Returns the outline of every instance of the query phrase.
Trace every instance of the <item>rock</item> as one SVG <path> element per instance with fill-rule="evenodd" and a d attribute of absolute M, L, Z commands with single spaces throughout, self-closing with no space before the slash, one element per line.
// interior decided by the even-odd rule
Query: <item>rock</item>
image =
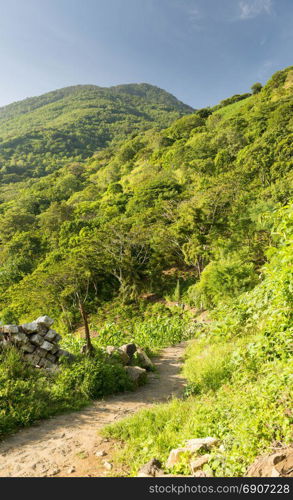
<path fill-rule="evenodd" d="M 27 344 L 25 344 L 21 345 L 20 349 L 25 353 L 26 353 L 30 354 L 34 352 L 36 348 L 35 346 L 29 343 Z"/>
<path fill-rule="evenodd" d="M 51 343 L 45 340 L 44 342 L 43 340 L 42 346 L 41 344 L 42 349 L 49 352 L 50 351 L 54 348 L 54 345 Z"/>
<path fill-rule="evenodd" d="M 95 454 L 96 457 L 102 457 L 107 455 L 107 453 L 103 450 L 99 451 L 98 450 Z"/>
<path fill-rule="evenodd" d="M 52 476 L 57 475 L 60 471 L 60 470 L 57 466 L 48 471 L 50 476 L 51 474 Z"/>
<path fill-rule="evenodd" d="M 207 437 L 206 438 L 202 438 L 192 439 L 186 441 L 186 448 L 193 453 L 197 452 L 198 451 L 204 451 L 202 450 L 208 451 L 213 447 L 219 444 L 219 440 L 217 438 Z"/>
<path fill-rule="evenodd" d="M 16 346 L 24 355 L 24 359 L 34 366 L 41 367 L 52 370 L 58 370 L 58 360 L 63 356 L 70 358 L 75 358 L 69 352 L 60 348 L 57 343 L 62 337 L 55 331 L 49 327 L 54 321 L 47 316 L 42 316 L 33 322 L 24 324 L 19 326 L 15 325 L 10 325 L 0 326 L 0 347 L 9 344 Z M 127 354 L 123 353 L 124 359 Z"/>
<path fill-rule="evenodd" d="M 111 469 L 112 471 L 113 466 L 110 462 L 106 461 L 103 461 L 103 464 L 105 469 L 110 471 Z"/>
<path fill-rule="evenodd" d="M 172 449 L 170 452 L 166 465 L 167 468 L 171 468 L 178 463 L 179 463 L 182 457 L 187 451 L 187 449 L 185 448 L 179 448 L 175 449 Z"/>
<path fill-rule="evenodd" d="M 56 363 L 56 356 L 52 355 L 53 354 L 48 353 L 46 357 L 47 359 L 53 363 Z"/>
<path fill-rule="evenodd" d="M 186 477 L 184 478 L 189 477 L 194 477 L 192 476 L 180 474 L 162 474 L 160 475 L 156 475 L 156 477 Z M 151 477 L 150 475 L 149 477 Z"/>
<path fill-rule="evenodd" d="M 68 469 L 68 473 L 70 474 L 74 473 L 76 469 L 74 468 L 76 467 L 71 467 Z"/>
<path fill-rule="evenodd" d="M 193 477 L 208 477 L 208 475 L 202 470 L 197 470 L 193 475 Z"/>
<path fill-rule="evenodd" d="M 249 468 L 247 472 L 246 477 L 293 477 L 293 447 L 289 447 L 285 448 L 282 448 L 278 450 L 271 454 L 267 454 L 257 458 L 253 464 Z"/>
<path fill-rule="evenodd" d="M 207 455 L 204 455 L 192 460 L 190 463 L 191 473 L 193 474 L 203 467 L 203 465 L 207 464 L 210 458 L 210 455 L 206 454 Z"/>
<path fill-rule="evenodd" d="M 113 346 L 107 346 L 106 349 L 107 354 L 111 355 L 110 356 L 117 351 L 117 348 Z"/>
<path fill-rule="evenodd" d="M 51 326 L 54 322 L 55 321 L 46 315 L 38 318 L 37 319 L 35 322 L 37 324 L 41 326 L 42 327 L 50 328 Z"/>
<path fill-rule="evenodd" d="M 126 365 L 129 363 L 130 359 L 126 352 L 119 348 L 112 346 L 107 346 L 106 351 L 109 356 L 114 356 L 112 355 L 117 354 L 119 357 L 122 363 L 122 364 Z"/>
<path fill-rule="evenodd" d="M 36 367 L 42 358 L 34 352 L 34 353 L 26 355 L 25 359 L 30 363 Z"/>
<path fill-rule="evenodd" d="M 25 344 L 29 342 L 28 339 L 28 337 L 23 333 L 17 332 L 19 333 L 14 334 L 13 337 L 12 341 L 18 343 L 22 344 Z"/>
<path fill-rule="evenodd" d="M 137 475 L 137 477 L 157 477 L 165 474 L 161 468 L 162 465 L 160 461 L 154 458 L 147 463 L 143 466 L 142 466 Z"/>
<path fill-rule="evenodd" d="M 131 380 L 138 385 L 139 385 L 145 382 L 146 376 L 146 370 L 140 367 L 136 366 L 125 366 L 124 368 L 128 375 Z"/>
<path fill-rule="evenodd" d="M 127 353 L 123 351 L 123 350 L 119 348 L 117 351 L 121 360 L 122 364 L 126 365 L 130 362 L 130 358 L 127 354 Z"/>
<path fill-rule="evenodd" d="M 141 366 L 147 370 L 151 370 L 155 367 L 154 366 L 152 362 L 145 352 L 140 348 L 137 348 L 137 356 Z"/>
<path fill-rule="evenodd" d="M 55 338 L 57 334 L 58 333 L 54 330 L 49 330 L 44 336 L 45 340 L 49 341 L 53 341 Z"/>
<path fill-rule="evenodd" d="M 42 358 L 46 357 L 48 353 L 47 351 L 43 349 L 38 347 L 37 349 L 36 347 L 35 354 L 41 357 Z"/>
<path fill-rule="evenodd" d="M 46 369 L 50 369 L 55 368 L 54 362 L 53 364 L 50 360 L 49 360 L 46 358 L 41 358 L 38 364 L 38 366 Z"/>
<path fill-rule="evenodd" d="M 33 323 L 28 323 L 21 325 L 22 329 L 26 332 L 30 334 L 33 333 L 37 333 L 38 331 L 38 324 L 35 322 L 31 322 Z"/>
<path fill-rule="evenodd" d="M 18 326 L 14 325 L 4 325 L 2 328 L 4 334 L 17 334 L 19 331 Z"/>
<path fill-rule="evenodd" d="M 41 346 L 44 342 L 44 340 L 42 336 L 38 334 L 33 335 L 30 339 L 30 342 L 35 345 L 37 346 Z"/>
<path fill-rule="evenodd" d="M 130 344 L 125 344 L 120 347 L 120 349 L 126 353 L 129 357 L 131 359 L 133 355 L 136 351 L 137 349 L 135 344 L 133 343 L 128 343 Z"/>

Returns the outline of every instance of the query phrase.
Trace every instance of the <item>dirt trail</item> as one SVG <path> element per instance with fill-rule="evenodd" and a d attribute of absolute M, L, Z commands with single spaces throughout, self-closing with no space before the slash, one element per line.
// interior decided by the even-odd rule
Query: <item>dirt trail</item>
<path fill-rule="evenodd" d="M 117 474 L 123 474 L 123 470 L 114 470 L 108 471 L 103 464 L 105 460 L 110 462 L 114 444 L 98 435 L 99 429 L 107 424 L 113 423 L 155 403 L 164 401 L 173 396 L 181 396 L 185 383 L 180 371 L 182 356 L 186 347 L 186 342 L 179 345 L 164 349 L 160 357 L 153 360 L 158 370 L 148 376 L 148 383 L 136 391 L 116 395 L 95 402 L 83 410 L 62 415 L 41 422 L 29 428 L 20 431 L 0 444 L 0 477 L 10 477 L 103 476 Z M 107 453 L 104 457 L 95 456 L 98 451 Z"/>

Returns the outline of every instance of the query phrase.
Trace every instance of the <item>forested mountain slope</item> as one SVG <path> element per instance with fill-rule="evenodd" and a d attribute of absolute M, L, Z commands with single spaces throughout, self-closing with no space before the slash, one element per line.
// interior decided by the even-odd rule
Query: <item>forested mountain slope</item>
<path fill-rule="evenodd" d="M 192 111 L 190 107 L 180 102 L 173 96 L 160 88 L 147 84 L 130 84 L 107 88 L 90 85 L 79 85 L 58 90 L 0 108 L 0 181 L 7 183 L 20 181 L 28 177 L 39 177 L 53 171 L 70 158 L 80 159 L 89 157 L 95 152 L 112 143 L 118 143 L 132 134 L 151 127 L 164 128 L 177 118 Z"/>
<path fill-rule="evenodd" d="M 292 195 L 292 68 L 276 73 L 259 94 L 220 108 L 201 110 L 180 119 L 163 131 L 147 131 L 125 141 L 118 149 L 106 148 L 86 160 L 60 162 L 52 173 L 40 179 L 30 179 L 23 183 L 3 185 L 0 192 L 1 268 L 1 308 L 16 318 L 33 317 L 41 311 L 45 301 L 49 313 L 55 317 L 62 317 L 71 327 L 79 318 L 75 297 L 86 295 L 86 309 L 93 313 L 99 305 L 116 297 L 123 301 L 136 300 L 142 292 L 170 293 L 176 285 L 183 287 L 186 301 L 201 307 L 211 307 L 224 297 L 234 296 L 258 283 L 260 268 L 266 261 L 265 250 L 271 243 L 269 214 L 279 205 L 287 205 Z M 70 99 L 80 98 L 79 90 L 67 90 Z M 112 90 L 125 105 L 125 93 L 120 96 L 120 87 Z M 65 108 L 64 126 L 67 127 L 69 109 Z M 145 87 L 128 86 L 131 92 Z M 25 120 L 25 112 L 18 118 Z M 58 102 L 64 105 L 63 96 Z"/>
<path fill-rule="evenodd" d="M 161 91 L 141 84 L 111 88 L 111 114 L 108 99 L 102 121 L 98 117 L 96 95 L 102 92 L 99 88 L 81 87 L 63 90 L 2 109 L 1 128 L 5 136 L 1 145 L 3 179 L 0 190 L 0 322 L 18 324 L 46 313 L 57 320 L 55 325 L 61 333 L 72 332 L 88 317 L 96 350 L 93 358 L 78 354 L 83 341 L 75 333 L 64 336 L 64 346 L 76 354 L 75 362 L 64 365 L 54 378 L 26 365 L 17 351 L 1 352 L 0 367 L 0 435 L 38 419 L 71 408 L 77 408 L 94 398 L 130 387 L 123 366 L 107 363 L 99 347 L 111 344 L 118 346 L 130 341 L 154 350 L 192 337 L 196 339 L 188 350 L 184 370 L 189 383 L 185 400 L 157 406 L 111 427 L 104 432 L 126 443 L 121 457 L 134 475 L 142 464 L 156 456 L 165 463 L 171 449 L 183 445 L 187 439 L 214 435 L 219 441 L 204 467 L 209 476 L 245 476 L 248 467 L 258 454 L 292 442 L 292 306 L 293 302 L 292 205 L 293 194 L 292 147 L 293 67 L 276 73 L 258 93 L 232 96 L 213 107 L 192 112 Z M 190 474 L 189 461 L 184 457 L 171 472 Z M 107 140 L 101 141 L 100 128 L 107 127 Z M 209 322 L 201 322 L 200 311 L 208 312 Z M 111 122 L 111 116 L 119 114 L 122 108 L 121 120 Z M 169 123 L 173 115 L 187 115 Z M 17 165 L 20 171 L 9 170 L 9 165 Z M 83 121 L 83 101 L 88 120 Z"/>

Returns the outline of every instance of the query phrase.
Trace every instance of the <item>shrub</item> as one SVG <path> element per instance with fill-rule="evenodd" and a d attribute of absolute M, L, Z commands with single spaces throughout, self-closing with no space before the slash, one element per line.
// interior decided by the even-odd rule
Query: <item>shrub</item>
<path fill-rule="evenodd" d="M 64 411 L 77 410 L 94 399 L 113 393 L 132 389 L 133 385 L 122 366 L 118 363 L 106 361 L 101 352 L 97 352 L 95 356 L 90 358 L 80 356 L 76 358 L 74 362 L 65 362 L 57 373 L 49 373 L 31 366 L 24 361 L 20 353 L 14 348 L 8 348 L 0 353 L 0 437 L 20 427 L 26 426 L 39 419 L 48 417 Z"/>

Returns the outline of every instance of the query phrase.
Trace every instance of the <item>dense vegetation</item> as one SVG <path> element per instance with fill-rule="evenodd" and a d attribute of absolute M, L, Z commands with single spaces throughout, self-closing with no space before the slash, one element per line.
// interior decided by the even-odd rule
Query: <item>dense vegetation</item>
<path fill-rule="evenodd" d="M 42 370 L 38 370 L 24 362 L 19 352 L 12 348 L 0 352 L 0 439 L 6 434 L 11 432 L 19 427 L 26 426 L 38 419 L 45 418 L 64 411 L 79 409 L 93 399 L 124 390 L 131 390 L 133 385 L 120 363 L 107 359 L 101 350 L 95 350 L 94 357 L 85 357 L 77 354 L 73 363 L 64 363 L 60 371 L 50 374 Z"/>
<path fill-rule="evenodd" d="M 286 205 L 292 197 L 291 119 L 292 113 L 291 83 L 292 71 L 288 69 L 276 74 L 260 92 L 228 105 L 200 111 L 183 117 L 161 132 L 151 130 L 127 140 L 115 149 L 107 148 L 96 153 L 89 159 L 64 165 L 40 179 L 30 178 L 21 183 L 4 184 L 1 189 L 0 222 L 1 247 L 0 256 L 0 283 L 2 320 L 17 323 L 43 313 L 44 303 L 48 314 L 59 320 L 59 327 L 70 331 L 81 320 L 80 305 L 90 315 L 114 299 L 121 303 L 135 303 L 144 294 L 150 293 L 180 297 L 193 306 L 208 308 L 216 306 L 219 300 L 232 297 L 255 286 L 259 279 L 261 266 L 266 262 L 265 250 L 272 243 L 269 216 L 278 204 Z"/>
<path fill-rule="evenodd" d="M 134 340 L 152 351 L 193 335 L 198 339 L 189 349 L 185 369 L 189 384 L 186 400 L 165 405 L 110 428 L 109 434 L 128 442 L 123 457 L 131 457 L 134 472 L 141 463 L 155 456 L 165 459 L 171 447 L 177 447 L 186 438 L 215 434 L 224 444 L 225 452 L 217 450 L 211 467 L 216 475 L 242 475 L 251 459 L 274 441 L 288 442 L 289 438 L 289 341 L 292 336 L 292 98 L 293 68 L 288 68 L 275 74 L 265 86 L 253 89 L 253 94 L 236 95 L 223 101 L 217 106 L 193 112 L 164 92 L 149 86 L 125 86 L 105 91 L 95 87 L 75 87 L 13 105 L 0 110 L 2 182 L 0 189 L 0 305 L 2 322 L 19 323 L 46 313 L 55 318 L 68 348 L 79 351 L 80 343 L 71 332 L 87 321 L 96 335 L 92 343 L 97 347 Z M 210 310 L 211 323 L 194 324 L 195 311 Z M 184 463 L 178 469 L 186 471 Z"/>
<path fill-rule="evenodd" d="M 163 128 L 182 115 L 193 110 L 163 90 L 147 84 L 130 84 L 108 88 L 86 85 L 65 88 L 37 97 L 31 98 L 0 108 L 0 181 L 6 184 L 19 182 L 30 177 L 40 177 L 57 170 L 63 165 L 86 158 L 110 144 L 116 144 L 139 131 L 152 127 Z"/>
<path fill-rule="evenodd" d="M 264 280 L 252 290 L 239 295 L 235 300 L 214 310 L 211 323 L 202 325 L 200 335 L 188 349 L 184 372 L 189 382 L 185 401 L 175 400 L 168 404 L 158 406 L 152 410 L 145 411 L 106 429 L 105 434 L 124 441 L 126 445 L 119 459 L 131 465 L 131 472 L 135 474 L 138 468 L 152 457 L 157 457 L 163 461 L 167 459 L 170 449 L 184 445 L 185 440 L 195 437 L 215 436 L 220 439 L 222 445 L 213 452 L 211 461 L 205 467 L 206 473 L 218 476 L 244 476 L 248 466 L 259 453 L 269 450 L 272 445 L 281 444 L 286 445 L 292 441 L 292 385 L 293 281 L 292 256 L 293 252 L 293 206 L 282 209 L 278 212 L 275 230 L 271 233 L 277 248 L 269 250 L 270 259 L 263 269 Z M 189 474 L 188 456 L 172 471 Z"/>

